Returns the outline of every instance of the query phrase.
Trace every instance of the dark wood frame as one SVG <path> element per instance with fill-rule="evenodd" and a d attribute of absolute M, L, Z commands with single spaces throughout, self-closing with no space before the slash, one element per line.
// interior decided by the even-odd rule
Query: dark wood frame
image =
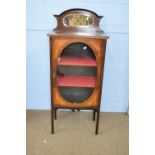
<path fill-rule="evenodd" d="M 96 136 L 98 133 L 99 124 L 100 112 L 101 96 L 102 90 L 102 84 L 104 69 L 104 65 L 106 48 L 106 44 L 108 37 L 109 36 L 104 35 L 103 31 L 101 31 L 98 24 L 102 16 L 99 16 L 95 13 L 91 11 L 82 9 L 72 9 L 61 13 L 62 14 L 56 16 L 58 20 L 58 25 L 56 29 L 53 30 L 56 31 L 49 34 L 48 34 L 50 41 L 50 71 L 51 93 L 51 104 L 52 108 L 51 113 L 51 127 L 52 135 L 54 132 L 54 118 L 56 121 L 57 117 L 57 110 L 60 109 L 70 109 L 73 111 L 77 110 L 79 111 L 83 109 L 86 110 L 92 110 L 93 112 L 93 119 L 92 119 L 94 122 L 96 117 L 96 127 L 95 132 Z M 85 101 L 77 105 L 70 103 L 61 97 L 61 96 L 57 87 L 56 80 L 57 61 L 63 49 L 68 45 L 75 42 L 79 42 L 87 44 L 88 46 L 92 48 L 96 57 L 97 65 L 97 77 L 96 86 L 91 96 Z M 92 25 L 89 33 L 89 26 L 88 26 L 86 31 L 84 30 L 85 31 L 84 35 L 79 34 L 79 29 L 75 27 L 66 30 L 62 25 L 61 27 L 63 17 L 69 13 L 73 12 L 82 14 L 83 12 L 92 15 L 98 23 L 96 22 L 95 21 L 94 31 L 92 34 Z M 96 115 L 97 112 L 97 117 Z"/>

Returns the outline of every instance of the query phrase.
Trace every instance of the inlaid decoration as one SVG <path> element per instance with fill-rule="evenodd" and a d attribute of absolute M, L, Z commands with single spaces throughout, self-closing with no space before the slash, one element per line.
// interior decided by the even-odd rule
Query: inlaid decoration
<path fill-rule="evenodd" d="M 87 16 L 89 15 L 75 14 L 71 14 L 64 16 L 63 21 L 63 23 L 67 26 L 86 26 L 93 25 L 94 24 L 94 20 L 93 17 Z"/>

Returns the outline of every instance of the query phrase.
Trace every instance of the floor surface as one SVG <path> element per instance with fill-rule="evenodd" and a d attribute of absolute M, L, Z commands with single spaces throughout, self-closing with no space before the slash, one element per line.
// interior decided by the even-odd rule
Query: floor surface
<path fill-rule="evenodd" d="M 129 148 L 128 131 L 129 133 L 128 116 L 124 113 L 103 113 L 102 111 L 100 115 L 99 134 L 95 136 L 95 123 L 92 119 L 93 112 L 89 111 L 90 112 L 82 111 L 78 112 L 66 111 L 59 110 L 57 113 L 57 120 L 55 120 L 55 133 L 53 136 L 51 133 L 51 128 L 50 111 L 42 110 L 43 111 L 27 110 L 27 138 L 26 136 L 27 142 L 27 155 L 129 155 Z"/>

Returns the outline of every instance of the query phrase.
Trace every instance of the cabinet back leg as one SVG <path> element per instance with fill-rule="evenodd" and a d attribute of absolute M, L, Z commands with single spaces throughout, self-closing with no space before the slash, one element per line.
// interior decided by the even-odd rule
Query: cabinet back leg
<path fill-rule="evenodd" d="M 95 134 L 98 135 L 99 122 L 100 112 L 101 111 L 97 111 L 97 116 L 96 125 L 96 129 Z"/>
<path fill-rule="evenodd" d="M 95 121 L 95 114 L 96 114 L 95 110 L 93 110 L 93 121 Z"/>
<path fill-rule="evenodd" d="M 51 133 L 54 134 L 54 109 L 52 107 L 51 114 Z"/>

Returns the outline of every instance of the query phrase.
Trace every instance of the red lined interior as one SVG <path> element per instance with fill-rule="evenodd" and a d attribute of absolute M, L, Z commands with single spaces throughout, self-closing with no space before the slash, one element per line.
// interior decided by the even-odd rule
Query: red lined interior
<path fill-rule="evenodd" d="M 96 77 L 92 76 L 71 76 L 57 75 L 57 85 L 60 86 L 76 87 L 88 87 L 92 88 L 90 87 L 95 87 L 95 85 Z"/>
<path fill-rule="evenodd" d="M 76 55 L 76 57 L 70 56 L 66 57 L 68 56 L 62 56 L 64 57 L 60 57 L 58 60 L 58 65 L 65 65 L 80 66 L 89 66 L 96 67 L 97 65 L 96 60 L 92 58 L 77 57 Z"/>

